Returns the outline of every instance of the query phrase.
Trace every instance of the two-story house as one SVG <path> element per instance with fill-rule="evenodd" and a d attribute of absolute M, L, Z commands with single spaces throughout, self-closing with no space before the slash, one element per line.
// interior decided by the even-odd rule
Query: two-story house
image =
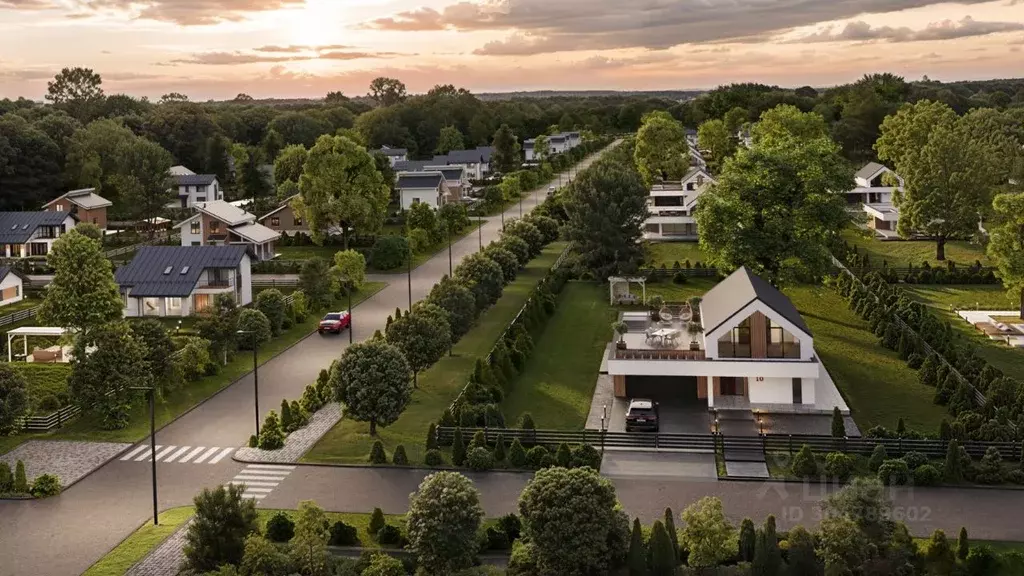
<path fill-rule="evenodd" d="M 199 312 L 211 305 L 219 294 L 230 294 L 241 307 L 252 302 L 251 263 L 247 245 L 230 245 L 226 246 L 145 246 L 140 248 L 130 263 L 118 269 L 114 275 L 124 300 L 124 317 L 152 316 L 188 316 Z"/>
<path fill-rule="evenodd" d="M 408 150 L 404 148 L 393 148 L 386 146 L 382 146 L 381 148 L 373 151 L 374 153 L 378 153 L 384 156 L 388 159 L 391 166 L 394 167 L 397 162 L 403 162 L 408 160 Z"/>
<path fill-rule="evenodd" d="M 75 227 L 77 221 L 75 216 L 68 212 L 54 211 L 32 211 L 30 212 L 0 212 L 0 257 L 9 258 L 20 258 L 45 257 L 50 251 L 55 240 Z"/>
<path fill-rule="evenodd" d="M 168 208 L 190 208 L 196 204 L 219 200 L 223 200 L 223 192 L 215 174 L 197 174 L 182 166 L 176 166 L 169 169 L 177 194 L 177 200 L 168 204 Z"/>
<path fill-rule="evenodd" d="M 705 404 L 710 409 L 751 409 L 769 412 L 793 412 L 828 413 L 836 406 L 846 413 L 848 409 L 816 354 L 811 331 L 793 303 L 777 289 L 742 266 L 706 293 L 700 303 L 698 323 L 702 326 L 702 332 L 691 337 L 687 329 L 690 312 L 680 312 L 674 316 L 663 311 L 661 321 L 652 321 L 648 312 L 623 314 L 630 331 L 624 335 L 625 347 L 611 347 L 608 352 L 607 371 L 613 380 L 614 396 L 622 398 L 642 397 Z"/>
<path fill-rule="evenodd" d="M 305 234 L 309 234 L 309 229 L 302 215 L 294 210 L 291 204 L 299 195 L 293 195 L 282 202 L 278 207 L 257 219 L 258 223 L 278 233 L 290 236 L 300 232 Z"/>
<path fill-rule="evenodd" d="M 491 157 L 494 151 L 493 147 L 487 146 L 482 146 L 472 150 L 452 150 L 446 155 L 438 155 L 428 164 L 432 166 L 447 165 L 459 165 L 466 169 L 469 178 L 478 180 L 483 178 L 490 173 L 490 167 Z"/>
<path fill-rule="evenodd" d="M 893 196 L 896 191 L 903 189 L 904 181 L 899 175 L 884 165 L 874 162 L 870 162 L 855 173 L 854 188 L 846 192 L 847 204 L 851 211 L 862 211 L 868 215 L 867 226 L 884 235 L 895 234 L 900 213 L 893 203 Z"/>
<path fill-rule="evenodd" d="M 439 209 L 443 205 L 448 202 L 451 196 L 445 176 L 440 172 L 436 171 L 411 172 L 399 174 L 395 187 L 399 195 L 401 210 L 409 210 L 413 204 L 424 203 L 435 209 Z"/>
<path fill-rule="evenodd" d="M 698 239 L 698 232 L 693 213 L 696 208 L 698 198 L 715 180 L 702 168 L 692 167 L 679 183 L 671 182 L 655 184 L 652 188 L 647 199 L 648 215 L 644 225 L 644 238 L 648 240 L 677 240 L 690 241 Z"/>
<path fill-rule="evenodd" d="M 65 212 L 73 215 L 81 222 L 94 224 L 104 231 L 107 227 L 107 208 L 112 206 L 112 202 L 96 194 L 94 188 L 83 189 L 70 191 L 52 200 L 43 206 L 44 210 L 56 212 Z"/>
<path fill-rule="evenodd" d="M 280 237 L 281 233 L 256 222 L 256 217 L 242 209 L 222 200 L 197 204 L 194 207 L 196 214 L 175 226 L 181 230 L 181 246 L 211 246 L 241 244 L 250 246 L 254 260 L 263 261 L 275 257 L 275 243 Z"/>
<path fill-rule="evenodd" d="M 547 155 L 549 156 L 566 152 L 578 146 L 581 142 L 581 137 L 579 132 L 562 132 L 544 136 L 547 140 L 548 146 Z M 535 149 L 536 139 L 526 139 L 523 146 L 525 162 L 534 162 L 537 158 L 537 152 Z"/>
<path fill-rule="evenodd" d="M 463 198 L 468 196 L 468 193 L 471 188 L 466 170 L 462 166 L 456 165 L 450 166 L 427 166 L 422 170 L 425 172 L 439 172 L 444 176 L 448 193 L 446 202 L 450 202 L 459 201 Z"/>

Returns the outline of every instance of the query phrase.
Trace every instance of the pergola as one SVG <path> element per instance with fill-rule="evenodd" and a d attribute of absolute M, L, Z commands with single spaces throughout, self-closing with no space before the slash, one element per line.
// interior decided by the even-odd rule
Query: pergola
<path fill-rule="evenodd" d="M 8 362 L 12 362 L 13 356 L 11 343 L 16 336 L 23 336 L 23 351 L 26 358 L 28 357 L 27 338 L 30 336 L 62 336 L 66 333 L 66 329 L 58 327 L 35 327 L 28 326 L 12 329 L 7 332 L 8 344 Z"/>
<path fill-rule="evenodd" d="M 646 278 L 642 277 L 608 277 L 609 285 L 610 305 L 614 305 L 629 302 L 635 302 L 635 297 L 630 291 L 630 284 L 636 284 L 641 287 L 642 295 L 640 303 L 646 304 Z"/>

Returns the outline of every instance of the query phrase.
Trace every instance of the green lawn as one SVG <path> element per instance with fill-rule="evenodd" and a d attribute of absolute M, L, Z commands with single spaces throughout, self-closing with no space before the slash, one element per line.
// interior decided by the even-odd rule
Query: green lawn
<path fill-rule="evenodd" d="M 23 300 L 0 307 L 0 317 L 12 314 L 19 311 L 36 307 L 42 303 L 42 299 L 32 298 L 24 298 Z"/>
<path fill-rule="evenodd" d="M 717 284 L 717 278 L 698 277 L 700 278 L 688 278 L 686 284 L 675 284 L 666 278 L 656 283 L 647 282 L 646 291 L 648 299 L 659 294 L 665 302 L 683 302 L 694 296 L 701 296 Z M 630 291 L 640 295 L 639 287 L 631 286 Z"/>
<path fill-rule="evenodd" d="M 659 269 L 663 264 L 668 268 L 672 268 L 676 261 L 684 268 L 688 259 L 693 267 L 698 262 L 705 262 L 705 257 L 697 242 L 653 242 L 646 245 L 645 264 Z"/>
<path fill-rule="evenodd" d="M 1017 307 L 1006 296 L 1006 291 L 999 286 L 979 285 L 916 285 L 903 287 L 911 296 L 932 307 L 939 317 L 949 320 L 955 330 L 960 332 L 976 345 L 978 355 L 1006 374 L 1024 374 L 1024 350 L 1013 349 L 1002 343 L 991 340 L 952 311 L 950 307 L 974 309 L 979 302 L 982 309 L 999 309 L 1012 310 Z"/>
<path fill-rule="evenodd" d="M 931 266 L 937 265 L 935 241 L 917 240 L 895 241 L 883 241 L 867 236 L 860 230 L 846 229 L 841 237 L 852 246 L 856 246 L 859 253 L 867 252 L 872 266 L 881 266 L 884 259 L 890 266 L 907 267 L 910 263 L 919 268 L 927 260 Z M 971 265 L 977 260 L 986 266 L 992 265 L 981 246 L 964 241 L 948 241 L 945 246 L 945 255 L 947 259 L 962 265 Z"/>
<path fill-rule="evenodd" d="M 154 526 L 150 520 L 129 536 L 86 571 L 82 576 L 121 576 L 135 564 L 169 537 L 185 522 L 192 516 L 194 511 L 191 505 L 167 510 L 158 515 L 159 525 Z"/>
<path fill-rule="evenodd" d="M 598 284 L 573 282 L 566 285 L 558 300 L 558 308 L 541 335 L 535 341 L 534 351 L 525 369 L 512 386 L 501 407 L 508 422 L 513 422 L 524 412 L 530 412 L 538 428 L 557 429 L 582 429 L 588 414 L 603 353 L 611 337 L 610 325 L 616 318 L 616 312 L 608 306 L 606 287 Z"/>
<path fill-rule="evenodd" d="M 415 390 L 408 406 L 397 422 L 378 431 L 378 438 L 371 438 L 368 433 L 368 424 L 344 419 L 322 438 L 302 460 L 311 462 L 361 464 L 366 462 L 373 440 L 383 440 L 389 456 L 397 444 L 404 444 L 411 462 L 416 463 L 422 462 L 427 428 L 430 422 L 436 421 L 464 387 L 477 359 L 486 356 L 506 327 L 519 311 L 532 290 L 545 275 L 565 247 L 564 243 L 558 242 L 550 245 L 522 271 L 513 283 L 506 287 L 500 300 L 484 313 L 473 328 L 454 347 L 454 356 L 446 356 L 418 377 L 419 388 Z"/>
<path fill-rule="evenodd" d="M 236 355 L 218 374 L 205 377 L 181 390 L 175 392 L 158 401 L 156 408 L 156 422 L 158 429 L 251 371 L 252 365 L 251 355 L 246 352 Z M 44 437 L 58 439 L 115 442 L 133 442 L 147 435 L 149 431 L 148 403 L 138 402 L 132 412 L 128 427 L 121 430 L 103 430 L 98 426 L 96 417 L 87 415 Z M 313 333 L 320 319 L 320 313 L 311 313 L 305 322 L 293 327 L 260 348 L 258 357 L 261 364 L 307 336 Z M 385 283 L 369 282 L 354 296 L 353 305 L 366 299 L 384 287 Z M 15 446 L 26 438 L 42 436 L 22 434 L 0 439 L 0 453 Z"/>
<path fill-rule="evenodd" d="M 798 308 L 813 334 L 815 348 L 821 360 L 851 408 L 854 419 L 862 432 L 878 424 L 895 429 L 899 417 L 903 417 L 908 427 L 927 433 L 935 433 L 945 413 L 945 409 L 932 403 L 934 390 L 918 382 L 916 372 L 905 365 L 896 353 L 883 348 L 869 331 L 866 323 L 849 310 L 846 302 L 833 290 L 818 286 L 801 286 L 785 289 L 786 293 Z"/>
<path fill-rule="evenodd" d="M 312 259 L 318 257 L 332 262 L 334 254 L 343 249 L 339 246 L 331 245 L 324 246 L 306 245 L 301 246 L 277 246 L 276 251 L 280 260 L 303 260 Z"/>

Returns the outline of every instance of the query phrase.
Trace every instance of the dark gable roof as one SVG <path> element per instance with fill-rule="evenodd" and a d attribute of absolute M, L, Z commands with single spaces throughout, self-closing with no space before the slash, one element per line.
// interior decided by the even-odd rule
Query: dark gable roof
<path fill-rule="evenodd" d="M 435 189 L 440 186 L 444 179 L 444 175 L 439 172 L 431 172 L 429 173 L 421 173 L 403 174 L 399 176 L 396 188 L 401 189 Z"/>
<path fill-rule="evenodd" d="M 446 181 L 451 182 L 456 182 L 461 181 L 464 174 L 464 168 L 460 166 L 454 166 L 456 167 L 447 168 L 436 170 L 445 176 Z"/>
<path fill-rule="evenodd" d="M 123 288 L 130 288 L 130 295 L 134 297 L 185 297 L 191 294 L 204 270 L 210 268 L 236 268 L 246 253 L 247 247 L 243 245 L 230 245 L 226 246 L 142 246 L 129 264 L 118 269 L 115 274 L 115 280 Z M 163 274 L 170 267 L 170 273 Z"/>
<path fill-rule="evenodd" d="M 39 226 L 60 226 L 70 214 L 68 212 L 48 211 L 26 211 L 24 212 L 0 212 L 0 244 L 18 244 L 27 242 Z"/>
<path fill-rule="evenodd" d="M 862 179 L 869 180 L 878 172 L 886 168 L 884 165 L 874 162 L 869 162 L 859 170 L 856 172 L 855 177 L 864 178 Z"/>
<path fill-rule="evenodd" d="M 742 309 L 754 300 L 759 300 L 804 332 L 810 336 L 811 332 L 796 308 L 788 298 L 778 290 L 743 266 L 738 269 L 706 293 L 701 302 L 701 317 L 705 333 L 711 332 L 726 322 Z"/>
<path fill-rule="evenodd" d="M 375 151 L 380 153 L 386 156 L 404 156 L 408 154 L 408 150 L 404 148 L 393 148 L 383 147 Z"/>
<path fill-rule="evenodd" d="M 432 162 L 428 161 L 413 161 L 407 160 L 405 161 L 397 161 L 392 168 L 395 172 L 410 171 L 419 171 Z M 447 157 L 443 157 L 442 164 L 446 164 Z"/>
<path fill-rule="evenodd" d="M 184 175 L 173 176 L 177 186 L 206 186 L 211 185 L 216 178 L 216 175 L 212 174 L 188 174 Z"/>
<path fill-rule="evenodd" d="M 4 280 L 11 271 L 11 268 L 7 266 L 0 266 L 0 281 Z"/>

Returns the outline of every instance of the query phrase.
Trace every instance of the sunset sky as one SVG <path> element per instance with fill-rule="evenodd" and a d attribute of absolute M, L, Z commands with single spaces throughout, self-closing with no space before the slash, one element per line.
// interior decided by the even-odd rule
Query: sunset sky
<path fill-rule="evenodd" d="M 731 82 L 755 81 L 790 86 L 823 86 L 850 81 L 868 72 L 890 71 L 914 80 L 926 75 L 940 81 L 1024 76 L 1024 0 L 937 2 L 929 0 L 117 0 L 0 0 L 0 97 L 43 98 L 47 80 L 64 66 L 87 66 L 102 74 L 105 92 L 155 97 L 174 90 L 197 100 L 230 98 L 241 92 L 259 97 L 319 97 L 333 89 L 360 96 L 374 76 L 387 75 L 402 79 L 412 92 L 422 92 L 437 84 L 454 84 L 477 92 L 548 89 L 699 89 Z"/>

